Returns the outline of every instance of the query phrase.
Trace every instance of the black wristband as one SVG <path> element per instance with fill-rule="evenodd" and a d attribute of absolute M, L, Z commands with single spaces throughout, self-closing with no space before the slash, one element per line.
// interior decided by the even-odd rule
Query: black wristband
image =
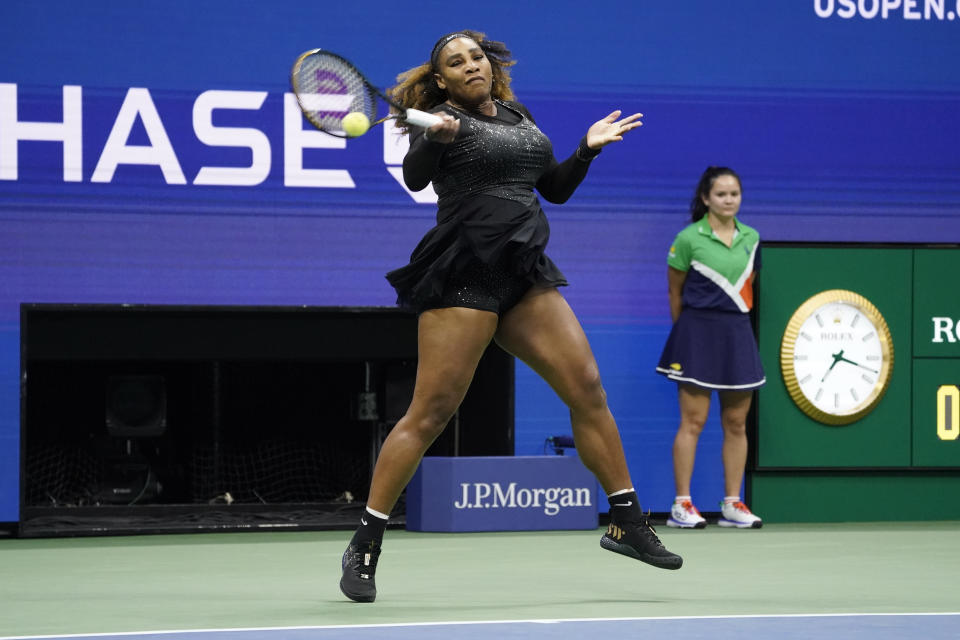
<path fill-rule="evenodd" d="M 583 162 L 590 162 L 598 155 L 599 155 L 602 149 L 593 150 L 588 147 L 585 136 L 580 142 L 575 153 L 578 159 Z"/>

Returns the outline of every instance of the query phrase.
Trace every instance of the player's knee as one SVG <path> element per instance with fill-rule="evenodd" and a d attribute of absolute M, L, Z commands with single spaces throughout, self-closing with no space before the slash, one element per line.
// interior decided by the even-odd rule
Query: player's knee
<path fill-rule="evenodd" d="M 431 399 L 418 411 L 412 426 L 424 442 L 432 442 L 441 434 L 458 408 L 458 398 L 451 395 L 444 394 Z"/>
<path fill-rule="evenodd" d="M 598 369 L 594 365 L 583 369 L 576 382 L 575 389 L 569 402 L 571 410 L 588 410 L 605 408 L 607 404 L 607 398 Z"/>

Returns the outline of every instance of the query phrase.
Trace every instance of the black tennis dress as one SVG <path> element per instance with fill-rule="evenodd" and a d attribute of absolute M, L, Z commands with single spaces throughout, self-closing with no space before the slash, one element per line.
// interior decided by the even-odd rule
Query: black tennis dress
<path fill-rule="evenodd" d="M 537 127 L 527 109 L 519 103 L 496 101 L 497 115 L 487 116 L 463 111 L 443 103 L 431 111 L 444 111 L 461 120 L 460 131 L 449 145 L 425 139 L 423 129 L 411 127 L 410 148 L 403 162 L 404 179 L 409 189 L 419 191 L 432 182 L 438 197 L 437 224 L 424 236 L 412 253 L 409 264 L 385 275 L 398 294 L 398 304 L 419 311 L 437 307 L 466 306 L 504 313 L 531 286 L 554 287 L 568 284 L 563 274 L 544 252 L 549 238 L 549 226 L 534 189 L 551 203 L 565 203 L 585 177 L 591 159 L 599 153 L 588 148 L 584 137 L 575 153 L 562 163 L 555 160 L 551 142 Z M 503 294 L 500 306 L 470 302 L 477 294 L 463 291 L 478 287 Z"/>

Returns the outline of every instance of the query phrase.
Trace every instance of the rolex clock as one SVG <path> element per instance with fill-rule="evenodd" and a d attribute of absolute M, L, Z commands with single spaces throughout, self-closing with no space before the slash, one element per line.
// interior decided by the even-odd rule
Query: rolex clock
<path fill-rule="evenodd" d="M 857 421 L 870 413 L 880 401 L 890 384 L 894 358 L 892 338 L 887 323 L 876 307 L 863 296 L 851 291 L 836 289 L 817 293 L 800 305 L 789 320 L 781 342 L 780 357 L 783 378 L 790 397 L 801 411 L 815 420 L 828 425 L 844 425 Z"/>

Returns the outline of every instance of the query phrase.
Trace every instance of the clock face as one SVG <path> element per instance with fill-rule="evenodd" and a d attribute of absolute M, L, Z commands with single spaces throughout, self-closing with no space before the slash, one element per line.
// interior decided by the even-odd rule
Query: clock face
<path fill-rule="evenodd" d="M 781 346 L 781 367 L 789 394 L 803 412 L 820 422 L 836 425 L 854 422 L 869 413 L 881 399 L 890 381 L 893 359 L 892 341 L 888 327 L 879 311 L 865 298 L 853 292 L 842 290 L 831 290 L 815 295 L 800 306 L 789 321 Z"/>

